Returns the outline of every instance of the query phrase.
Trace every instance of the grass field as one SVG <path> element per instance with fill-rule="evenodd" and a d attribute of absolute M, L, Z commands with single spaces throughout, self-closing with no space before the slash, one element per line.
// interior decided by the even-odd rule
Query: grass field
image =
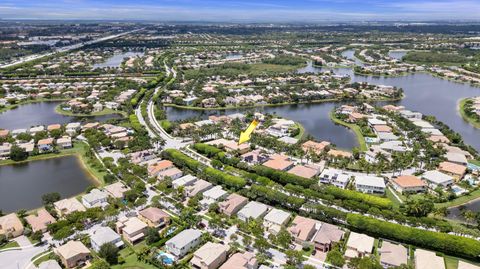
<path fill-rule="evenodd" d="M 59 105 L 55 107 L 55 113 L 67 116 L 83 117 L 87 117 L 100 116 L 114 114 L 119 114 L 125 117 L 127 116 L 127 113 L 123 111 L 106 108 L 101 111 L 97 112 L 93 112 L 89 114 L 75 113 L 68 111 L 63 110 L 60 105 Z"/>
<path fill-rule="evenodd" d="M 365 151 L 367 150 L 367 146 L 365 140 L 365 139 L 358 125 L 354 124 L 347 123 L 335 117 L 335 115 L 333 111 L 329 113 L 330 118 L 333 122 L 351 129 L 355 134 L 357 138 L 358 143 L 361 151 Z"/>
<path fill-rule="evenodd" d="M 0 250 L 6 249 L 10 248 L 19 247 L 19 244 L 15 241 L 11 241 L 9 242 L 3 246 L 1 248 L 0 246 Z"/>
<path fill-rule="evenodd" d="M 468 116 L 465 112 L 465 105 L 467 101 L 470 98 L 465 98 L 459 101 L 459 112 L 463 119 L 476 128 L 480 128 L 480 122 L 473 118 Z"/>

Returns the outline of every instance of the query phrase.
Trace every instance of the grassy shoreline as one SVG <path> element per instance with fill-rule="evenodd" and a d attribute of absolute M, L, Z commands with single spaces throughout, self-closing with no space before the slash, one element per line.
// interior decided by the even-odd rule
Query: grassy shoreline
<path fill-rule="evenodd" d="M 471 125 L 476 128 L 480 128 L 480 122 L 468 116 L 465 111 L 465 107 L 466 103 L 470 98 L 463 98 L 465 99 L 461 99 L 458 105 L 458 109 L 461 116 L 461 117 Z"/>
<path fill-rule="evenodd" d="M 335 117 L 335 115 L 333 111 L 332 110 L 329 114 L 330 119 L 335 123 L 346 127 L 352 130 L 355 134 L 361 151 L 366 151 L 367 149 L 365 139 L 358 125 L 354 124 L 347 123 Z"/>
<path fill-rule="evenodd" d="M 198 110 L 210 111 L 213 110 L 224 110 L 241 109 L 245 109 L 261 107 L 272 107 L 292 105 L 303 104 L 314 104 L 321 103 L 349 101 L 356 102 L 360 101 L 363 102 L 373 102 L 390 101 L 392 102 L 401 100 L 404 96 L 400 98 L 380 98 L 376 99 L 356 100 L 355 99 L 351 100 L 345 100 L 338 98 L 334 98 L 315 100 L 296 102 L 288 102 L 273 104 L 258 104 L 246 106 L 236 106 L 214 107 L 207 107 L 209 108 L 201 107 L 197 107 L 181 105 L 173 104 L 163 104 L 164 107 L 172 107 L 181 109 Z"/>
<path fill-rule="evenodd" d="M 50 153 L 33 156 L 29 156 L 26 160 L 18 161 L 14 161 L 9 159 L 0 161 L 0 167 L 6 165 L 12 165 L 26 163 L 36 161 L 58 158 L 69 156 L 76 156 L 78 159 L 82 167 L 88 174 L 93 183 L 96 183 L 96 185 L 104 185 L 103 176 L 105 172 L 100 171 L 93 167 L 88 163 L 88 159 L 86 154 L 88 147 L 85 143 L 81 142 L 75 142 L 74 147 L 67 149 L 62 150 L 58 153 Z"/>
<path fill-rule="evenodd" d="M 127 114 L 127 113 L 123 111 L 115 110 L 107 108 L 102 110 L 102 111 L 97 112 L 93 112 L 89 114 L 78 113 L 74 113 L 70 111 L 66 111 L 61 109 L 61 104 L 60 104 L 55 107 L 55 112 L 58 114 L 66 116 L 79 117 L 87 117 L 102 116 L 106 115 L 117 114 L 121 115 L 126 118 Z"/>
<path fill-rule="evenodd" d="M 36 99 L 31 99 L 22 101 L 18 103 L 6 106 L 7 107 L 0 108 L 0 113 L 6 112 L 6 111 L 18 108 L 19 106 L 36 103 L 45 102 L 56 102 L 69 100 L 70 99 L 62 98 L 47 99 L 45 98 L 40 98 Z"/>

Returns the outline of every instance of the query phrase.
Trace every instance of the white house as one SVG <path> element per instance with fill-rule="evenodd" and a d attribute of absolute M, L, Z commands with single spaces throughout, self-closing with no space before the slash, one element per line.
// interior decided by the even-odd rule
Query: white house
<path fill-rule="evenodd" d="M 431 189 L 434 189 L 439 186 L 444 188 L 449 186 L 453 184 L 454 182 L 454 178 L 448 175 L 436 170 L 426 171 L 422 176 L 421 174 L 421 178 L 427 181 L 427 183 Z"/>
<path fill-rule="evenodd" d="M 107 201 L 108 197 L 107 193 L 98 189 L 92 189 L 89 193 L 83 196 L 82 197 L 82 202 L 84 206 L 88 208 L 97 207 L 104 207 L 108 205 Z"/>
<path fill-rule="evenodd" d="M 385 191 L 385 183 L 383 178 L 374 176 L 362 175 L 356 175 L 355 178 L 355 186 L 357 190 L 366 193 L 378 193 L 383 194 Z"/>
<path fill-rule="evenodd" d="M 325 168 L 322 172 L 319 177 L 321 183 L 327 184 L 331 184 L 335 186 L 340 188 L 345 189 L 350 179 L 350 175 L 341 170 L 337 169 L 329 168 Z"/>
<path fill-rule="evenodd" d="M 273 208 L 265 217 L 264 220 L 264 225 L 270 233 L 275 234 L 277 234 L 281 229 L 283 227 L 289 222 L 291 215 L 291 214 L 285 211 Z"/>
<path fill-rule="evenodd" d="M 252 219 L 257 219 L 262 217 L 268 212 L 269 208 L 267 205 L 255 201 L 251 201 L 237 213 L 237 217 L 242 221 L 246 221 L 251 218 Z"/>
<path fill-rule="evenodd" d="M 99 227 L 98 229 L 93 232 L 90 236 L 91 245 L 93 249 L 97 252 L 99 251 L 101 246 L 106 243 L 111 243 L 115 245 L 116 247 L 121 248 L 124 244 L 122 240 L 121 241 L 121 236 L 109 227 Z"/>
<path fill-rule="evenodd" d="M 222 187 L 218 185 L 208 190 L 203 193 L 203 199 L 201 202 L 202 206 L 206 207 L 216 202 L 218 202 L 224 199 L 228 194 Z"/>
<path fill-rule="evenodd" d="M 188 229 L 181 232 L 166 242 L 165 246 L 167 251 L 172 254 L 179 258 L 183 257 L 186 254 L 192 249 L 199 245 L 201 241 L 201 236 L 202 234 L 200 230 L 194 229 Z"/>

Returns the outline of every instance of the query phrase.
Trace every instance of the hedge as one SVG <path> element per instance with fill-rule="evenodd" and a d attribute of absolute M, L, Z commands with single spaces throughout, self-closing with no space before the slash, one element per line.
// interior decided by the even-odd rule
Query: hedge
<path fill-rule="evenodd" d="M 259 175 L 267 177 L 283 185 L 285 185 L 289 183 L 293 184 L 300 185 L 307 188 L 311 185 L 317 181 L 315 180 L 306 178 L 292 174 L 282 171 L 277 170 L 261 165 L 257 165 L 253 167 L 254 172 Z"/>
<path fill-rule="evenodd" d="M 215 184 L 219 184 L 236 189 L 237 190 L 242 188 L 247 184 L 246 180 L 240 177 L 234 176 L 213 168 L 205 166 L 199 162 L 191 158 L 177 150 L 173 149 L 167 149 L 163 151 L 163 156 L 171 161 L 177 165 L 182 167 L 186 167 L 202 176 L 208 181 Z"/>
<path fill-rule="evenodd" d="M 347 222 L 351 227 L 376 237 L 381 237 L 397 241 L 414 245 L 420 247 L 431 249 L 452 255 L 475 260 L 480 260 L 480 242 L 474 239 L 443 233 L 429 231 L 378 220 L 373 218 L 357 214 L 347 214 Z"/>
<path fill-rule="evenodd" d="M 139 132 L 144 129 L 143 128 L 143 127 L 139 121 L 137 116 L 134 114 L 130 114 L 129 116 L 129 120 L 132 127 L 135 131 Z"/>
<path fill-rule="evenodd" d="M 305 202 L 304 198 L 299 198 L 294 196 L 290 196 L 277 190 L 265 186 L 257 185 L 252 185 L 250 189 L 246 190 L 250 197 L 254 199 L 260 197 L 268 200 L 269 204 L 273 206 L 278 205 L 283 207 L 289 209 L 299 210 Z"/>
<path fill-rule="evenodd" d="M 393 207 L 393 202 L 386 198 L 379 197 L 355 191 L 343 189 L 333 186 L 329 185 L 324 187 L 323 191 L 327 194 L 333 195 L 335 198 L 345 200 L 343 199 L 350 200 L 354 200 L 354 201 L 366 203 L 370 205 L 375 206 L 381 209 L 388 209 Z"/>

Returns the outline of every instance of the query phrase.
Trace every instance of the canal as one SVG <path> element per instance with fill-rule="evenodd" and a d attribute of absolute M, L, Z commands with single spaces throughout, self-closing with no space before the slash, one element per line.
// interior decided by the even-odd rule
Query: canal
<path fill-rule="evenodd" d="M 73 196 L 83 192 L 88 186 L 96 184 L 94 180 L 83 167 L 77 156 L 70 156 L 41 160 L 28 162 L 11 165 L 4 165 L 0 166 L 0 209 L 5 213 L 15 212 L 21 209 L 31 210 L 42 206 L 42 195 L 48 193 L 57 192 L 61 194 L 62 199 Z"/>

